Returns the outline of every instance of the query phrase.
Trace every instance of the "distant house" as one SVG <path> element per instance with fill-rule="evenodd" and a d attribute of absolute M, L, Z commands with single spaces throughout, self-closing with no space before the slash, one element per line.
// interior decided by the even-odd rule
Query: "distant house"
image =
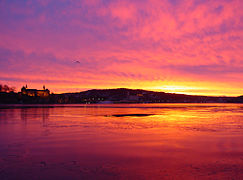
<path fill-rule="evenodd" d="M 37 97 L 35 96 L 42 97 L 48 97 L 50 95 L 50 91 L 43 86 L 43 90 L 32 89 L 28 89 L 27 86 L 28 85 L 24 86 L 21 88 L 21 94 L 23 95 L 32 96 Z"/>

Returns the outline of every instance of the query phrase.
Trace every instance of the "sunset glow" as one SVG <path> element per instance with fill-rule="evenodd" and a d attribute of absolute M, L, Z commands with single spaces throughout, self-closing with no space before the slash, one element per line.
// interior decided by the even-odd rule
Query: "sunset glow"
<path fill-rule="evenodd" d="M 207 0 L 203 1 L 189 0 L 97 0 L 65 1 L 61 0 L 38 0 L 34 1 L 28 0 L 21 1 L 17 0 L 0 0 L 0 84 L 6 84 L 17 87 L 18 92 L 23 85 L 28 84 L 30 88 L 40 89 L 43 84 L 54 93 L 70 92 L 76 92 L 90 89 L 123 88 L 143 89 L 185 94 L 202 95 L 238 96 L 243 94 L 243 20 L 243 0 Z"/>

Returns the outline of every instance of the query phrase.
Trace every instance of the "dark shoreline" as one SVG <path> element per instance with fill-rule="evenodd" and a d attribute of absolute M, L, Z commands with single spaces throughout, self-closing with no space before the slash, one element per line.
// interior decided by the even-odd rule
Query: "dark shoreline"
<path fill-rule="evenodd" d="M 199 108 L 221 107 L 224 107 L 224 105 L 235 104 L 243 105 L 243 103 L 131 103 L 127 104 L 123 103 L 119 104 L 115 104 L 0 104 L 0 109 L 20 109 L 39 108 L 154 108 L 165 109 L 169 108 L 184 109 L 188 106 L 190 107 Z M 171 106 L 174 105 L 176 106 Z"/>
<path fill-rule="evenodd" d="M 234 97 L 220 96 L 204 96 L 192 95 L 178 94 L 159 92 L 150 91 L 138 89 L 134 90 L 135 89 L 118 88 L 120 89 L 97 89 L 80 92 L 75 93 L 53 94 L 44 97 L 38 96 L 29 96 L 20 92 L 18 93 L 11 92 L 9 93 L 4 92 L 0 92 L 0 104 L 140 104 L 147 103 L 145 104 L 154 103 L 243 103 L 243 96 Z"/>

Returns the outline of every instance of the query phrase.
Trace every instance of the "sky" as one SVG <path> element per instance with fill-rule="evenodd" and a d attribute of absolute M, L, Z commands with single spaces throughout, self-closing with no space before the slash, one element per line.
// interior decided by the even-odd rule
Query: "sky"
<path fill-rule="evenodd" d="M 232 96 L 243 95 L 243 0 L 237 0 L 20 0 L 0 0 L 0 84 L 6 84 L 17 87 L 18 92 L 23 85 L 27 84 L 29 88 L 41 89 L 43 85 L 55 93 L 83 91 L 89 89 L 126 88 L 143 89 L 186 94 Z"/>

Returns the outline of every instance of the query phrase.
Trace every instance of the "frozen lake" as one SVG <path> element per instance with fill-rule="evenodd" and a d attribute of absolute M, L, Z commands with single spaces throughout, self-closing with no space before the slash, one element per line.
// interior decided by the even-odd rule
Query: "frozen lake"
<path fill-rule="evenodd" d="M 19 179 L 125 179 L 243 179 L 243 104 L 111 104 L 109 105 L 22 105 L 0 106 L 0 180 Z"/>

